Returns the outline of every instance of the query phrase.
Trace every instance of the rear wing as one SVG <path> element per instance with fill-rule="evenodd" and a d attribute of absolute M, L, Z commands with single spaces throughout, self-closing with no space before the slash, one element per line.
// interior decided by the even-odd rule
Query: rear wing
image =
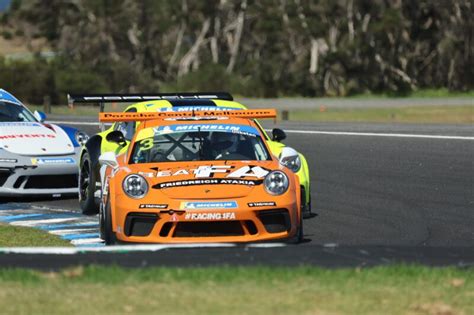
<path fill-rule="evenodd" d="M 227 92 L 186 92 L 182 93 L 156 93 L 134 94 L 67 94 L 69 107 L 73 107 L 75 103 L 95 103 L 100 105 L 100 112 L 104 111 L 105 103 L 131 103 L 155 100 L 209 100 L 217 99 L 224 100 L 233 101 L 233 98 L 231 94 Z"/>
<path fill-rule="evenodd" d="M 216 117 L 226 117 L 247 118 L 251 119 L 276 118 L 278 112 L 274 109 L 258 109 L 254 110 L 224 110 L 194 111 L 172 112 L 142 112 L 136 113 L 114 112 L 99 113 L 99 122 L 122 122 L 139 121 L 156 120 L 173 118 L 178 119 L 184 119 L 188 118 L 192 119 Z"/>

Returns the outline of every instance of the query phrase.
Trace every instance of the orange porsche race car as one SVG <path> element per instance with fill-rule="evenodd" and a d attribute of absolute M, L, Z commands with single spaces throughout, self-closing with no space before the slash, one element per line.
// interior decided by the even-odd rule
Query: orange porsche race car
<path fill-rule="evenodd" d="M 300 186 L 298 178 L 291 169 L 300 169 L 294 164 L 301 163 L 295 150 L 287 147 L 281 153 L 279 159 L 272 155 L 254 118 L 276 118 L 276 110 L 257 110 L 133 113 L 100 113 L 100 122 L 142 121 L 126 152 L 117 156 L 112 152 L 103 153 L 99 159 L 101 164 L 102 196 L 99 216 L 101 236 L 108 245 L 118 242 L 153 243 L 225 242 L 247 242 L 277 240 L 301 241 L 303 237 L 303 223 L 300 204 Z M 107 140 L 122 145 L 127 145 L 124 136 L 119 130 L 107 134 Z"/>

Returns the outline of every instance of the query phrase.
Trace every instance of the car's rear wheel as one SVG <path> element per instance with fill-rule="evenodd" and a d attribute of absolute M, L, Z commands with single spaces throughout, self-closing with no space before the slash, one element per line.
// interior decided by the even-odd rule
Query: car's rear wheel
<path fill-rule="evenodd" d="M 106 245 L 112 245 L 116 243 L 116 236 L 114 232 L 113 231 L 112 226 L 111 207 L 109 199 L 108 198 L 106 204 L 102 207 L 101 208 L 99 213 L 100 231 L 100 235 L 101 237 L 104 241 Z"/>
<path fill-rule="evenodd" d="M 80 206 L 83 214 L 90 215 L 99 213 L 99 202 L 95 197 L 97 176 L 93 167 L 91 159 L 89 154 L 86 151 L 81 158 L 79 174 L 79 196 Z"/>

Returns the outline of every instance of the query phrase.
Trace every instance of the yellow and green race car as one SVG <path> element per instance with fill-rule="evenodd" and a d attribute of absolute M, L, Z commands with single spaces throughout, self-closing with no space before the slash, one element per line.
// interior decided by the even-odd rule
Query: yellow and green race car
<path fill-rule="evenodd" d="M 168 93 L 146 94 L 92 94 L 86 95 L 72 94 L 68 95 L 69 104 L 80 103 L 98 103 L 102 113 L 105 103 L 133 103 L 124 110 L 129 113 L 169 111 L 194 111 L 238 110 L 247 109 L 247 107 L 235 101 L 229 93 L 223 92 L 208 92 L 204 93 Z M 106 152 L 113 152 L 117 155 L 126 151 L 140 122 L 134 121 L 130 122 L 116 122 L 109 128 L 91 137 L 82 148 L 79 164 L 79 197 L 81 209 L 84 214 L 96 214 L 99 210 L 101 189 L 99 156 Z M 310 176 L 307 162 L 303 154 L 299 153 L 300 163 L 296 166 L 299 170 L 294 170 L 299 178 L 301 189 L 302 211 L 304 217 L 311 216 Z M 278 157 L 285 146 L 281 141 L 286 138 L 285 132 L 278 128 L 273 128 L 271 138 L 256 120 L 256 125 L 260 128 L 273 154 Z M 124 136 L 124 140 L 121 144 L 107 139 L 114 136 L 113 131 L 120 131 Z"/>

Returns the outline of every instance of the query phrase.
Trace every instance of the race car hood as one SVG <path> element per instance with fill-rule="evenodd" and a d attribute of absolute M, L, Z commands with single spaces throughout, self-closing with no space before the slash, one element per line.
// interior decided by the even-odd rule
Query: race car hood
<path fill-rule="evenodd" d="M 55 125 L 47 125 L 37 122 L 0 122 L 0 148 L 15 154 L 32 156 L 57 155 L 70 154 L 74 152 L 73 144 L 65 132 L 59 127 Z"/>
<path fill-rule="evenodd" d="M 249 195 L 252 191 L 258 187 L 262 187 L 263 180 L 270 171 L 279 167 L 279 163 L 272 161 L 248 161 L 244 162 L 238 161 L 215 161 L 208 162 L 190 163 L 160 163 L 159 167 L 152 166 L 146 171 L 137 172 L 147 178 L 152 190 L 159 190 L 168 197 L 174 199 L 196 199 L 237 198 Z"/>

